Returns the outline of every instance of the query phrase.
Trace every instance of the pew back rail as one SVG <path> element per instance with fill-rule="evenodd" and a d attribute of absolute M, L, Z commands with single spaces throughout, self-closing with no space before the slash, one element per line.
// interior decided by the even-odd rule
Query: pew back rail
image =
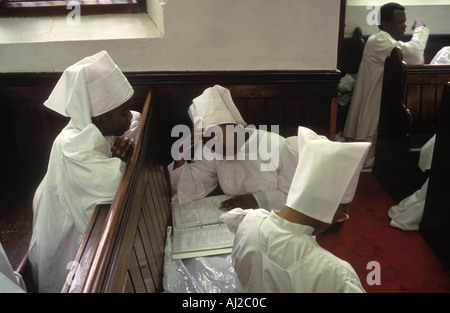
<path fill-rule="evenodd" d="M 153 134 L 157 124 L 153 117 L 154 112 L 150 102 L 150 92 L 142 109 L 140 126 L 134 152 L 127 166 L 115 197 L 111 205 L 98 205 L 95 210 L 83 238 L 62 292 L 84 292 L 88 293 L 109 292 L 157 292 L 162 291 L 162 285 L 163 259 L 166 229 L 170 219 L 169 189 L 163 168 L 155 164 L 153 150 L 147 148 L 157 139 Z"/>

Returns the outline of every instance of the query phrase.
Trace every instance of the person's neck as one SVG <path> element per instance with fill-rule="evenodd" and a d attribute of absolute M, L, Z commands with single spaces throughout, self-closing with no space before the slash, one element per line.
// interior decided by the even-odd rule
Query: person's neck
<path fill-rule="evenodd" d="M 312 227 L 314 230 L 313 235 L 315 235 L 319 233 L 321 228 L 321 225 L 324 224 L 324 223 L 316 219 L 310 217 L 289 207 L 285 206 L 282 210 L 276 213 L 279 217 L 283 218 L 292 223 L 299 224 Z"/>

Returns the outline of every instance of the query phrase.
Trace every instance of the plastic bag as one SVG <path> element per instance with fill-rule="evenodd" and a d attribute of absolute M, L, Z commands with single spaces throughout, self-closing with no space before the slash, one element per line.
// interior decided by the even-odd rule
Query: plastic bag
<path fill-rule="evenodd" d="M 181 260 L 172 258 L 172 228 L 168 226 L 164 260 L 164 271 L 163 284 L 165 292 L 180 293 L 237 293 L 242 292 L 242 288 L 232 264 L 231 255 L 227 254 L 211 256 L 190 258 Z"/>

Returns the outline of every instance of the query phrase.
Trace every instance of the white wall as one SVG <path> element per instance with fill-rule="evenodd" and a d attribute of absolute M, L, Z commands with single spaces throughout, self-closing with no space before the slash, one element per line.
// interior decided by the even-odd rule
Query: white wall
<path fill-rule="evenodd" d="M 398 2 L 405 6 L 405 10 L 407 19 L 406 23 L 408 27 L 406 34 L 412 34 L 411 26 L 412 26 L 415 19 L 419 19 L 423 20 L 428 28 L 430 28 L 430 34 L 450 34 L 450 0 L 401 0 L 396 2 Z M 345 36 L 350 37 L 355 27 L 361 27 L 364 35 L 369 35 L 378 31 L 378 27 L 374 25 L 368 25 L 366 18 L 369 13 L 373 10 L 374 4 L 382 5 L 393 0 L 348 0 L 346 11 L 346 19 Z M 370 8 L 367 7 L 369 4 Z"/>
<path fill-rule="evenodd" d="M 128 19 L 141 33 L 136 33 L 128 30 L 130 26 L 125 16 L 121 23 L 113 25 L 114 17 L 102 17 L 107 21 L 81 16 L 81 24 L 77 26 L 68 26 L 64 18 L 48 20 L 40 19 L 29 24 L 29 19 L 0 19 L 0 72 L 59 72 L 83 57 L 103 49 L 107 50 L 123 71 L 194 71 L 239 70 L 335 70 L 336 66 L 340 3 L 335 0 L 168 0 L 164 6 L 159 5 L 159 0 L 147 0 L 160 11 L 164 9 L 163 16 L 156 14 L 152 20 Z"/>

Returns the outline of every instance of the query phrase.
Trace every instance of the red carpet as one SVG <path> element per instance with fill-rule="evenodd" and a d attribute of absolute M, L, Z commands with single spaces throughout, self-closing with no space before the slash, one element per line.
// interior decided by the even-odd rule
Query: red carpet
<path fill-rule="evenodd" d="M 450 293 L 450 271 L 437 256 L 422 237 L 418 231 L 408 232 L 389 226 L 390 219 L 387 214 L 389 208 L 396 203 L 385 191 L 371 173 L 361 173 L 359 184 L 355 197 L 350 207 L 350 219 L 344 222 L 342 226 L 333 231 L 318 236 L 317 240 L 320 245 L 342 259 L 350 263 L 358 274 L 365 289 L 368 293 Z M 369 282 L 373 282 L 375 272 L 373 267 L 367 268 L 367 264 L 373 260 L 379 263 L 379 270 L 380 284 L 368 284 L 367 279 L 369 275 Z"/>

